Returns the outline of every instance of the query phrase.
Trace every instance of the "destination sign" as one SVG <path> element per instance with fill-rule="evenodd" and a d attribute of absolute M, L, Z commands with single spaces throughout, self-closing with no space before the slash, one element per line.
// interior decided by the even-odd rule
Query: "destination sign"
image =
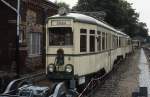
<path fill-rule="evenodd" d="M 52 20 L 51 23 L 52 26 L 70 26 L 71 25 L 71 21 L 69 20 Z"/>

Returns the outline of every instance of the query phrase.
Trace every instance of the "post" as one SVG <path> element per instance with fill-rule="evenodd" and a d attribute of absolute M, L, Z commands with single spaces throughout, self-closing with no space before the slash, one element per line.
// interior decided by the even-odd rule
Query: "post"
<path fill-rule="evenodd" d="M 16 69 L 17 77 L 21 76 L 20 75 L 20 68 L 19 55 L 19 40 L 20 26 L 20 0 L 18 0 L 17 5 L 17 30 L 16 43 L 16 59 L 17 71 Z"/>

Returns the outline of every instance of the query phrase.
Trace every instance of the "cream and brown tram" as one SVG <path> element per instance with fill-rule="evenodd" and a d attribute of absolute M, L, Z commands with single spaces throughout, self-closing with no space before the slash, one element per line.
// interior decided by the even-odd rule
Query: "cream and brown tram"
<path fill-rule="evenodd" d="M 126 55 L 132 50 L 131 39 L 130 37 L 122 32 L 117 30 L 103 22 L 99 21 L 92 17 L 85 15 L 77 13 L 66 13 L 68 14 L 59 15 L 59 14 L 48 18 L 48 21 L 46 27 L 47 28 L 46 35 L 46 70 L 47 76 L 49 80 L 60 81 L 66 81 L 69 83 L 69 87 L 75 86 L 76 83 L 76 85 L 80 85 L 84 84 L 88 80 L 96 75 L 99 76 L 106 74 L 111 71 L 114 65 L 116 60 L 120 58 L 125 58 Z"/>

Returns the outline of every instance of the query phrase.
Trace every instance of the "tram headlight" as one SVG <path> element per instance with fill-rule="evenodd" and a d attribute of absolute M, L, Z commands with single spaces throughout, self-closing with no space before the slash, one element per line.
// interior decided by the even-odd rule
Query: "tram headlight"
<path fill-rule="evenodd" d="M 69 64 L 68 63 L 65 67 L 65 71 L 69 73 L 73 72 L 73 65 Z"/>
<path fill-rule="evenodd" d="M 49 64 L 48 69 L 49 72 L 54 72 L 55 68 L 54 64 Z"/>

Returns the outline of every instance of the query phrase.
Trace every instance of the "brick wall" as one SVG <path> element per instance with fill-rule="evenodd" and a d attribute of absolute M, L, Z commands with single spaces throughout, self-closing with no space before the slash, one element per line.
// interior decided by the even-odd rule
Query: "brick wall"
<path fill-rule="evenodd" d="M 19 57 L 20 61 L 19 62 L 20 68 L 20 72 L 23 73 L 27 73 L 37 70 L 37 68 L 39 69 L 43 68 L 44 70 L 45 65 L 44 50 L 45 52 L 44 46 L 45 48 L 45 30 L 46 32 L 45 25 L 45 21 L 47 16 L 50 16 L 56 14 L 57 12 L 58 7 L 54 4 L 46 0 L 20 0 L 22 1 L 20 7 L 21 20 L 20 27 L 20 41 L 19 39 L 20 45 L 20 52 Z M 0 61 L 1 65 L 0 66 L 0 70 L 3 69 L 6 71 L 10 71 L 10 70 L 15 72 L 16 70 L 16 61 L 15 57 L 16 53 L 16 35 L 17 29 L 16 22 L 17 16 L 16 12 L 11 9 L 3 3 L 0 0 L 0 13 L 1 11 L 0 20 L 0 32 L 1 30 L 0 37 Z M 17 8 L 17 0 L 4 0 L 6 1 L 12 5 L 13 7 Z M 40 50 L 37 55 L 31 54 L 31 47 L 34 48 L 40 48 Z M 39 41 L 40 45 L 36 45 L 39 43 L 37 43 L 34 44 L 34 42 L 38 41 L 37 38 L 39 38 Z M 36 51 L 33 49 L 32 53 L 34 53 Z M 35 41 L 32 41 L 32 37 L 34 40 Z M 32 44 L 33 46 L 30 45 Z"/>
<path fill-rule="evenodd" d="M 56 8 L 51 7 L 54 6 L 53 4 L 49 3 L 46 1 L 45 3 L 45 0 L 41 1 L 42 0 L 23 0 L 22 5 L 23 6 L 21 16 L 22 14 L 22 25 L 24 29 L 22 31 L 23 35 L 24 35 L 22 40 L 23 40 L 21 44 L 23 46 L 20 48 L 24 48 L 24 51 L 26 51 L 27 55 L 25 59 L 25 63 L 23 64 L 25 68 L 21 68 L 21 69 L 25 69 L 27 70 L 22 70 L 23 72 L 30 71 L 36 71 L 37 69 L 41 69 L 41 68 L 45 69 L 45 60 L 44 55 L 45 51 L 44 49 L 45 45 L 44 41 L 45 29 L 45 24 L 46 16 L 50 16 L 56 14 L 57 12 L 57 5 Z M 31 40 L 35 37 L 30 34 L 38 34 L 36 33 L 40 33 L 40 48 L 41 52 L 40 53 L 35 55 L 33 54 L 31 54 L 32 52 L 31 48 L 32 50 Z M 51 6 L 50 8 L 45 11 L 44 6 L 42 5 L 47 4 L 47 6 Z M 33 50 L 34 52 L 34 49 Z"/>

